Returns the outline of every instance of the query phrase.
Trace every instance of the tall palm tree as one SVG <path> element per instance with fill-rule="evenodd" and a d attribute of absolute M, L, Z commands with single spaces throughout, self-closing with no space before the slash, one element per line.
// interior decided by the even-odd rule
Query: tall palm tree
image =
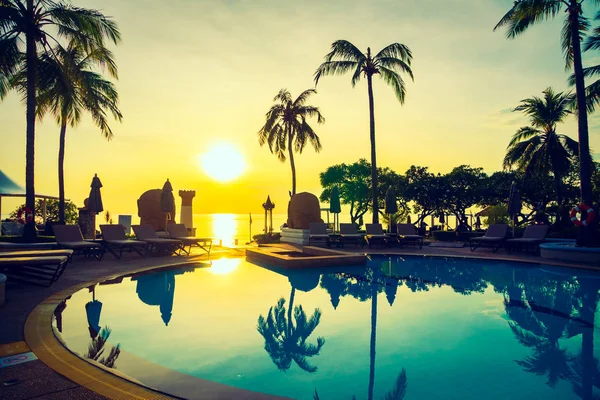
<path fill-rule="evenodd" d="M 578 153 L 578 143 L 566 135 L 557 133 L 557 124 L 563 121 L 570 113 L 568 106 L 570 95 L 561 92 L 555 93 L 550 87 L 543 91 L 543 98 L 535 97 L 522 100 L 519 105 L 512 111 L 520 111 L 529 117 L 531 125 L 519 128 L 512 138 L 508 146 L 503 165 L 508 169 L 514 166 L 525 172 L 525 176 L 529 177 L 547 171 L 552 171 L 554 177 L 557 205 L 561 206 L 561 183 Z"/>
<path fill-rule="evenodd" d="M 27 76 L 26 97 L 26 205 L 35 214 L 34 164 L 35 157 L 36 87 L 38 52 L 48 53 L 52 45 L 59 44 L 59 40 L 75 41 L 87 49 L 103 46 L 105 38 L 117 44 L 120 39 L 120 33 L 114 21 L 95 10 L 75 7 L 63 2 L 24 0 L 0 0 L 0 98 L 3 98 L 11 87 L 9 83 L 11 76 L 24 68 Z M 34 221 L 25 226 L 24 235 L 25 240 L 33 240 L 36 235 Z M 20 43 L 25 43 L 25 49 L 21 48 Z"/>
<path fill-rule="evenodd" d="M 270 151 L 275 154 L 281 162 L 285 162 L 287 149 L 292 171 L 292 195 L 296 194 L 296 173 L 293 152 L 301 153 L 309 141 L 317 153 L 322 149 L 319 137 L 307 122 L 307 118 L 316 117 L 319 124 L 326 122 L 318 108 L 306 104 L 309 97 L 317 92 L 312 88 L 303 92 L 293 102 L 290 92 L 286 89 L 281 89 L 273 99 L 275 103 L 266 114 L 266 124 L 258 131 L 258 138 L 260 146 L 268 144 Z"/>
<path fill-rule="evenodd" d="M 409 48 L 403 44 L 395 43 L 389 45 L 373 56 L 369 47 L 365 55 L 356 46 L 345 40 L 339 40 L 332 43 L 331 52 L 325 56 L 325 61 L 319 66 L 314 75 L 316 86 L 320 78 L 327 75 L 341 75 L 353 70 L 352 83 L 353 88 L 363 75 L 366 76 L 369 102 L 371 158 L 373 223 L 378 223 L 379 217 L 377 196 L 378 190 L 378 179 L 376 157 L 374 103 L 372 80 L 373 76 L 379 74 L 388 85 L 392 86 L 396 96 L 402 105 L 405 101 L 406 91 L 405 83 L 401 75 L 402 72 L 406 73 L 414 80 L 413 74 L 410 66 L 412 61 L 412 54 Z"/>
<path fill-rule="evenodd" d="M 105 48 L 96 48 L 88 53 L 80 46 L 73 42 L 67 48 L 55 47 L 53 57 L 45 54 L 39 59 L 39 86 L 37 99 L 38 107 L 38 116 L 42 116 L 49 112 L 55 117 L 60 127 L 59 151 L 58 160 L 59 200 L 59 222 L 64 224 L 65 212 L 64 163 L 65 151 L 65 144 L 67 125 L 74 127 L 78 124 L 82 113 L 86 111 L 90 113 L 94 122 L 101 130 L 103 136 L 110 140 L 114 134 L 108 124 L 106 111 L 111 112 L 115 119 L 121 121 L 122 115 L 118 107 L 118 93 L 114 85 L 92 69 L 94 65 L 105 66 L 111 76 L 117 78 L 117 69 L 111 52 Z"/>
<path fill-rule="evenodd" d="M 270 308 L 266 318 L 260 315 L 258 321 L 257 330 L 265 340 L 265 349 L 279 370 L 285 371 L 290 368 L 293 360 L 302 370 L 312 373 L 317 371 L 317 367 L 312 365 L 307 361 L 307 357 L 317 356 L 325 342 L 324 337 L 318 337 L 316 345 L 305 342 L 320 323 L 321 311 L 317 308 L 309 319 L 301 306 L 293 307 L 293 298 L 295 289 L 292 289 L 290 304 L 286 317 L 285 299 L 281 298 L 275 306 Z M 292 307 L 294 312 L 292 317 Z"/>
<path fill-rule="evenodd" d="M 561 45 L 565 58 L 567 68 L 573 68 L 575 77 L 576 101 L 578 112 L 579 152 L 580 182 L 581 197 L 584 202 L 591 204 L 592 200 L 592 187 L 591 182 L 592 164 L 589 147 L 589 138 L 584 75 L 582 62 L 581 43 L 583 36 L 589 25 L 587 18 L 583 15 L 582 6 L 583 0 L 517 0 L 512 7 L 502 18 L 493 30 L 507 26 L 507 37 L 512 39 L 526 31 L 531 26 L 542 21 L 554 18 L 564 10 L 566 17 L 563 25 Z M 599 5 L 600 0 L 589 0 Z"/>

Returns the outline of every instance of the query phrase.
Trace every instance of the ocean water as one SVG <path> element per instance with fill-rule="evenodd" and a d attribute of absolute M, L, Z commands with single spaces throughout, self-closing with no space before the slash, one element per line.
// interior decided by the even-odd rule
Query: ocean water
<path fill-rule="evenodd" d="M 193 214 L 193 220 L 194 228 L 196 228 L 196 236 L 201 237 L 211 237 L 219 241 L 225 246 L 232 246 L 245 244 L 251 240 L 251 236 L 258 234 L 264 233 L 265 223 L 264 213 L 260 214 L 251 214 L 252 224 L 250 224 L 250 214 Z M 279 233 L 281 225 L 285 223 L 287 219 L 287 214 L 273 214 L 273 230 Z"/>

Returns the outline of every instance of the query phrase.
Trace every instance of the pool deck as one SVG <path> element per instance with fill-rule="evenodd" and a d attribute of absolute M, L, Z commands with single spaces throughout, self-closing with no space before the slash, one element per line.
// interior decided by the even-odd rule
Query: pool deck
<path fill-rule="evenodd" d="M 0 307 L 0 357 L 29 351 L 29 344 L 34 348 L 39 348 L 39 343 L 25 343 L 25 326 L 29 315 L 41 303 L 55 294 L 91 281 L 97 281 L 105 277 L 122 275 L 145 268 L 192 261 L 207 261 L 207 255 L 193 252 L 190 257 L 154 257 L 142 258 L 132 255 L 124 255 L 121 260 L 117 260 L 108 253 L 101 262 L 78 258 L 71 263 L 61 278 L 49 288 L 45 288 L 24 284 L 8 284 L 6 288 L 6 304 Z M 38 359 L 26 363 L 0 368 L 0 398 L 7 400 L 12 399 L 102 399 L 106 398 L 62 376 Z M 363 248 L 349 246 L 340 250 L 357 253 L 396 255 L 422 255 L 468 257 L 539 263 L 550 265 L 599 270 L 600 268 L 573 263 L 554 262 L 543 260 L 538 256 L 519 252 L 507 253 L 502 250 L 494 253 L 487 249 L 479 249 L 472 253 L 468 247 L 459 248 L 433 247 L 425 246 L 421 249 L 410 246 L 402 248 L 394 247 L 390 248 L 382 247 Z M 223 257 L 244 257 L 244 248 L 231 249 L 222 247 L 214 247 L 211 253 L 211 260 Z M 122 398 L 149 398 L 131 393 L 130 396 L 118 396 Z M 169 398 L 158 393 L 154 398 Z"/>

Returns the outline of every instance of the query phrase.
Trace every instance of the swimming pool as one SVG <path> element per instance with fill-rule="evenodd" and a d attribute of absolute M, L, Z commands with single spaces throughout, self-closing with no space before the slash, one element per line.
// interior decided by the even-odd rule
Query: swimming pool
<path fill-rule="evenodd" d="M 54 329 L 70 350 L 93 359 L 148 386 L 185 398 L 207 397 L 206 387 L 216 391 L 237 388 L 259 397 L 263 394 L 302 399 L 386 399 L 389 394 L 394 399 L 592 399 L 599 391 L 593 386 L 599 383 L 598 352 L 594 349 L 595 321 L 600 275 L 586 271 L 498 261 L 434 257 L 380 257 L 372 257 L 366 267 L 357 267 L 288 271 L 270 269 L 238 259 L 213 260 L 211 268 L 185 267 L 135 275 L 93 285 L 72 295 L 55 311 Z"/>

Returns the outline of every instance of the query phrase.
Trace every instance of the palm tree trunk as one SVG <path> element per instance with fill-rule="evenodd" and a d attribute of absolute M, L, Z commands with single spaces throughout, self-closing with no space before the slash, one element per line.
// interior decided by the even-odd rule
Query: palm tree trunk
<path fill-rule="evenodd" d="M 580 187 L 582 200 L 591 203 L 592 199 L 591 172 L 591 161 L 589 145 L 589 136 L 587 115 L 584 76 L 583 72 L 581 48 L 581 42 L 578 30 L 580 14 L 580 6 L 578 0 L 570 0 L 569 17 L 574 21 L 571 25 L 572 32 L 571 32 L 573 52 L 573 63 L 575 79 L 577 105 L 578 109 L 579 154 L 580 170 Z"/>
<path fill-rule="evenodd" d="M 26 55 L 27 77 L 26 100 L 26 207 L 32 210 L 34 217 L 35 215 L 35 189 L 34 185 L 35 161 L 35 128 L 36 106 L 36 66 L 37 58 L 35 37 L 30 26 L 26 32 Z M 23 240 L 30 242 L 34 241 L 36 237 L 35 219 L 24 226 Z M 34 4 L 33 0 L 27 0 L 27 12 L 31 13 L 30 17 L 33 22 Z"/>
<path fill-rule="evenodd" d="M 65 224 L 65 197 L 64 174 L 64 162 L 65 146 L 66 128 L 67 128 L 65 119 L 63 119 L 61 125 L 59 143 L 58 166 L 59 195 L 58 214 L 60 224 Z"/>
<path fill-rule="evenodd" d="M 582 202 L 592 205 L 591 164 L 591 159 L 589 145 L 589 137 L 584 79 L 579 31 L 578 31 L 581 6 L 577 0 L 570 0 L 569 13 L 569 17 L 571 20 L 571 36 L 573 52 L 573 65 L 575 78 L 576 94 L 578 113 L 579 169 L 580 167 L 580 187 Z M 591 244 L 593 233 L 593 227 L 581 227 L 578 241 L 578 245 L 586 246 Z M 587 217 L 583 214 L 582 218 Z"/>
<path fill-rule="evenodd" d="M 379 222 L 378 204 L 377 197 L 378 176 L 377 172 L 376 153 L 375 130 L 374 101 L 372 83 L 372 75 L 367 75 L 369 103 L 370 121 L 370 132 L 371 154 L 371 164 L 372 186 L 372 214 L 373 212 L 372 221 L 374 224 Z M 370 49 L 368 49 L 368 55 L 370 58 Z"/>
<path fill-rule="evenodd" d="M 295 289 L 292 285 L 292 289 L 290 295 L 290 300 L 288 310 L 288 325 L 287 323 L 288 331 L 287 333 L 289 338 L 290 337 L 293 330 L 292 319 L 293 306 L 295 294 Z"/>
<path fill-rule="evenodd" d="M 291 127 L 289 127 L 288 130 L 288 150 L 292 173 L 292 196 L 296 194 L 296 172 L 294 158 L 293 154 L 292 141 Z"/>
<path fill-rule="evenodd" d="M 561 180 L 559 176 L 558 176 L 556 172 L 554 172 L 554 176 L 557 206 L 556 225 L 560 225 L 563 221 L 561 209 L 561 203 L 560 186 Z"/>
<path fill-rule="evenodd" d="M 370 368 L 369 379 L 368 396 L 368 400 L 373 400 L 374 383 L 375 373 L 376 340 L 377 309 L 377 296 L 378 292 L 375 272 L 371 283 L 373 292 L 372 293 L 371 323 L 370 351 Z"/>

